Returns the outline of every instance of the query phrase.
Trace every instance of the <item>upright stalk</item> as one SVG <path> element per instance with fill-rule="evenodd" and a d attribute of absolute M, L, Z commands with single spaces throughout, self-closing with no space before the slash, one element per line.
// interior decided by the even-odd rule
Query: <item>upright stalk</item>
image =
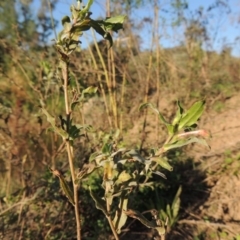
<path fill-rule="evenodd" d="M 112 122 L 110 114 L 110 111 L 108 105 L 106 93 L 104 89 L 103 83 L 102 82 L 100 73 L 97 73 L 97 80 L 99 84 L 101 93 L 102 93 L 103 98 L 108 120 L 110 127 L 112 127 Z M 92 59 L 94 68 L 96 71 L 97 72 L 99 71 L 99 67 L 98 66 L 94 55 L 90 47 L 88 47 L 89 51 L 90 54 Z M 96 49 L 99 53 L 99 49 L 93 30 L 92 33 L 94 37 L 94 44 L 96 48 Z M 88 40 L 87 37 L 86 39 Z"/>
<path fill-rule="evenodd" d="M 69 141 L 66 141 L 66 146 L 68 157 L 69 165 L 71 173 L 71 176 L 73 184 L 74 203 L 75 215 L 76 223 L 77 229 L 76 227 L 77 233 L 77 240 L 81 240 L 81 226 L 79 209 L 78 202 L 78 186 L 75 182 L 76 177 L 74 169 L 73 158 L 73 149 L 71 146 Z M 70 119 L 71 112 L 70 111 L 69 105 L 68 88 L 68 62 L 62 60 L 62 75 L 64 83 L 63 86 L 64 92 L 65 108 L 67 119 Z"/>
<path fill-rule="evenodd" d="M 114 100 L 113 96 L 111 80 L 109 74 L 108 69 L 107 71 L 107 67 L 103 58 L 103 56 L 101 52 L 97 43 L 96 38 L 94 31 L 92 31 L 94 40 L 94 44 L 96 48 L 98 56 L 99 56 L 101 64 L 103 68 L 105 78 L 109 94 L 110 102 L 110 109 L 112 106 L 112 110 L 114 105 Z M 111 124 L 111 128 L 112 126 L 112 121 L 110 122 Z"/>
<path fill-rule="evenodd" d="M 109 223 L 111 229 L 114 236 L 115 240 L 119 240 L 119 238 L 115 228 L 112 220 L 110 215 L 107 215 L 106 217 Z M 108 199 L 106 199 L 106 204 L 107 212 L 109 213 L 111 209 L 110 210 L 110 205 L 108 201 Z"/>
<path fill-rule="evenodd" d="M 112 232 L 114 236 L 115 240 L 119 240 L 119 238 L 116 231 L 113 223 L 110 216 L 107 216 L 107 219 L 111 228 Z"/>
<path fill-rule="evenodd" d="M 159 74 L 161 70 L 160 67 L 160 55 L 159 38 L 159 20 L 158 11 L 159 13 L 158 1 L 156 0 L 154 2 L 154 32 L 155 38 L 156 56 L 156 84 L 157 94 L 156 105 L 157 109 L 159 109 L 160 93 L 160 74 Z M 160 126 L 161 125 L 157 124 L 157 143 L 159 143 L 160 137 Z M 156 124 L 158 121 L 158 116 L 156 116 Z"/>

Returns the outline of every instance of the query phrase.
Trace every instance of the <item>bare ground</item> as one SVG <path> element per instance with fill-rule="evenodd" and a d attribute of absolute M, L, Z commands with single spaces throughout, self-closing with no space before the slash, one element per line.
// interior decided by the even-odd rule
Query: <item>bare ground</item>
<path fill-rule="evenodd" d="M 205 147 L 196 144 L 187 148 L 187 154 L 192 160 L 196 167 L 194 170 L 188 163 L 184 166 L 177 166 L 174 170 L 183 172 L 182 180 L 183 192 L 181 197 L 182 207 L 180 219 L 174 230 L 173 229 L 167 239 L 176 239 L 180 240 L 193 239 L 221 239 L 232 240 L 240 238 L 240 95 L 235 95 L 229 99 L 221 101 L 222 107 L 217 111 L 213 109 L 214 103 L 209 104 L 199 124 L 199 128 L 210 130 L 213 137 L 208 141 L 211 148 L 210 150 Z M 156 119 L 153 115 L 147 118 L 146 130 L 142 138 L 147 146 L 158 143 L 159 139 L 157 135 L 162 133 L 162 128 L 158 129 Z M 141 117 L 138 122 L 129 132 L 129 137 L 138 135 L 141 130 L 143 121 Z M 160 108 L 163 112 L 168 113 L 169 102 L 172 98 L 169 98 L 160 104 Z M 201 190 L 196 190 L 200 185 L 202 186 Z M 160 138 L 164 138 L 163 134 Z"/>

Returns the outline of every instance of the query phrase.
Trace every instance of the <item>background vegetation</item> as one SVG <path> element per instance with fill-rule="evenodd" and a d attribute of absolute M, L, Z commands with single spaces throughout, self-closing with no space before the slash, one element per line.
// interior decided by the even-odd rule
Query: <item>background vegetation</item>
<path fill-rule="evenodd" d="M 172 119 L 176 110 L 176 99 L 181 100 L 182 104 L 188 107 L 194 102 L 202 98 L 206 99 L 206 112 L 198 125 L 212 131 L 212 151 L 192 146 L 168 153 L 174 167 L 173 172 L 164 172 L 168 180 L 156 176 L 154 188 L 140 189 L 132 203 L 143 213 L 152 208 L 161 211 L 162 216 L 170 215 L 167 239 L 240 239 L 240 216 L 233 213 L 239 209 L 238 200 L 239 194 L 235 189 L 240 183 L 238 179 L 240 158 L 238 133 L 239 129 L 239 114 L 240 62 L 238 57 L 232 56 L 232 45 L 225 42 L 219 52 L 208 46 L 213 46 L 212 27 L 219 13 L 226 17 L 231 17 L 230 4 L 226 1 L 216 1 L 207 8 L 189 9 L 187 1 L 172 0 L 166 9 L 161 1 L 106 1 L 106 16 L 121 14 L 126 14 L 128 18 L 122 31 L 115 37 L 114 46 L 109 50 L 105 41 L 99 41 L 95 34 L 85 36 L 84 41 L 90 45 L 71 56 L 70 75 L 70 84 L 80 92 L 88 86 L 98 87 L 97 93 L 88 95 L 75 113 L 75 119 L 80 125 L 89 124 L 93 126 L 92 132 L 75 142 L 77 165 L 80 169 L 87 162 L 90 155 L 101 147 L 104 142 L 113 141 L 120 145 L 138 147 L 143 154 L 150 148 L 158 148 L 165 141 L 167 134 L 155 115 L 149 111 L 143 114 L 137 110 L 142 102 L 151 102 L 165 114 L 168 119 Z M 53 35 L 54 29 L 59 24 L 59 19 L 53 19 L 51 12 L 58 6 L 58 1 L 42 1 L 36 15 L 32 11 L 34 4 L 30 1 L 10 1 L 0 2 L 0 178 L 0 239 L 75 239 L 74 212 L 72 206 L 60 190 L 58 179 L 53 176 L 48 167 L 61 169 L 67 180 L 70 180 L 67 157 L 59 136 L 49 130 L 49 124 L 39 111 L 40 102 L 46 103 L 50 112 L 57 116 L 64 110 L 64 104 L 57 60 L 57 54 L 50 41 Z M 101 211 L 96 210 L 87 190 L 87 184 L 83 184 L 79 194 L 81 211 L 84 215 L 83 224 L 83 239 L 111 239 L 111 231 Z M 155 233 L 130 218 L 124 228 L 120 239 L 134 239 L 140 234 L 145 239 L 153 239 Z M 173 47 L 164 48 L 159 42 L 164 36 L 167 23 L 169 28 L 181 30 L 183 34 L 178 43 Z M 152 11 L 152 18 L 135 19 L 135 10 L 144 11 L 145 6 Z M 172 202 L 180 196 L 181 202 L 180 210 L 176 215 L 172 213 Z M 103 191 L 97 187 L 100 180 L 97 174 L 89 180 L 96 184 L 96 192 Z M 149 46 L 145 48 L 143 35 L 151 40 Z M 168 18 L 164 19 L 163 11 L 170 13 Z M 217 195 L 218 185 L 224 195 Z M 216 32 L 220 23 L 216 22 Z"/>

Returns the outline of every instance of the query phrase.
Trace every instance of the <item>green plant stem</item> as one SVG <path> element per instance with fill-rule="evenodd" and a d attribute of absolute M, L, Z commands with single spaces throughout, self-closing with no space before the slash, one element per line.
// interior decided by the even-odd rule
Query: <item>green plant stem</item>
<path fill-rule="evenodd" d="M 81 227 L 79 210 L 78 201 L 78 186 L 79 185 L 75 184 L 75 178 L 76 180 L 75 174 L 73 160 L 73 150 L 71 146 L 69 141 L 66 141 L 66 146 L 68 157 L 70 170 L 71 172 L 71 176 L 73 184 L 74 202 L 75 216 L 77 228 L 77 240 L 81 240 Z M 64 81 L 64 85 L 63 87 L 64 91 L 65 107 L 67 117 L 70 117 L 69 101 L 68 96 L 68 63 L 64 61 L 62 61 L 62 76 Z"/>
<path fill-rule="evenodd" d="M 175 135 L 170 135 L 166 140 L 162 146 L 163 146 L 166 144 L 167 144 L 171 141 L 174 136 Z M 160 157 L 163 153 L 162 149 L 164 149 L 162 147 L 157 151 L 158 152 L 154 155 Z M 159 164 L 157 163 L 150 169 L 155 170 Z M 149 179 L 149 177 L 147 176 L 144 181 L 145 184 Z"/>

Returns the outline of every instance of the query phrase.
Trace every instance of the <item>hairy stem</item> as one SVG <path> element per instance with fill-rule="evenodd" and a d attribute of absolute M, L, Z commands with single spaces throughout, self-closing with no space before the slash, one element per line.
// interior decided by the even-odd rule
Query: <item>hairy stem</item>
<path fill-rule="evenodd" d="M 81 226 L 79 210 L 78 199 L 78 185 L 74 183 L 76 178 L 75 174 L 73 160 L 73 150 L 71 146 L 69 141 L 66 141 L 66 146 L 68 157 L 70 170 L 71 172 L 71 176 L 73 184 L 74 202 L 76 224 L 77 228 L 77 240 L 81 240 Z M 64 92 L 65 106 L 66 114 L 67 118 L 70 118 L 70 114 L 71 114 L 69 107 L 68 87 L 68 64 L 66 61 L 62 61 L 62 75 L 64 82 L 63 89 L 64 87 Z"/>

